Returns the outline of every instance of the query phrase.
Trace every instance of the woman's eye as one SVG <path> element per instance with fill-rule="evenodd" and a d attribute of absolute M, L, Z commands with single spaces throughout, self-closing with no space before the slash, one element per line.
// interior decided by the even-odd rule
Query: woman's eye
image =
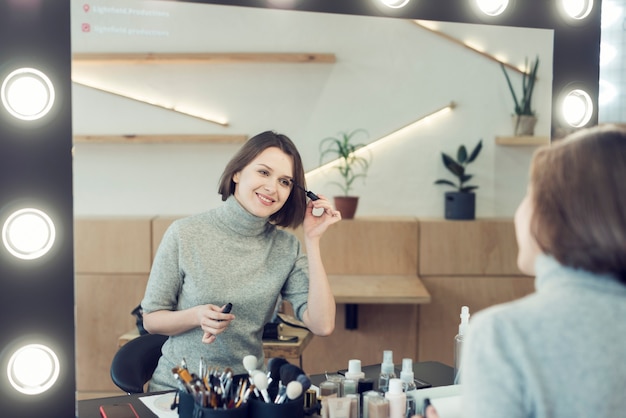
<path fill-rule="evenodd" d="M 259 173 L 262 175 L 269 175 L 269 172 L 266 170 L 259 170 Z"/>
<path fill-rule="evenodd" d="M 290 181 L 285 179 L 281 179 L 280 182 L 280 184 L 286 187 L 290 187 L 291 186 L 291 182 Z"/>

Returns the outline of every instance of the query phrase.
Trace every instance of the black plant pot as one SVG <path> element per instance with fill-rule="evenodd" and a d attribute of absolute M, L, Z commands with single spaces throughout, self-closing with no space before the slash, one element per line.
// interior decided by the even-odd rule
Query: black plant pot
<path fill-rule="evenodd" d="M 475 194 L 471 192 L 445 192 L 445 219 L 458 220 L 471 220 L 475 219 Z"/>

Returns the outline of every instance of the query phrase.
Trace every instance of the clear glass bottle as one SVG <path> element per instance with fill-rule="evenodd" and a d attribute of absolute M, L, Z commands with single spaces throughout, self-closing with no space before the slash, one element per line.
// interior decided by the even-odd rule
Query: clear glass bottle
<path fill-rule="evenodd" d="M 463 341 L 469 325 L 469 321 L 470 315 L 468 306 L 462 306 L 460 315 L 461 321 L 459 325 L 459 330 L 457 334 L 454 339 L 455 343 L 454 350 L 454 383 L 457 384 L 459 383 L 459 374 L 461 363 Z"/>
<path fill-rule="evenodd" d="M 403 390 L 406 394 L 406 400 L 407 416 L 414 416 L 417 412 L 417 390 L 414 378 L 413 363 L 412 358 L 404 358 L 402 361 L 402 367 L 400 375 L 400 379 L 402 380 Z"/>
<path fill-rule="evenodd" d="M 381 364 L 381 370 L 379 376 L 378 386 L 378 390 L 383 393 L 388 391 L 389 380 L 397 377 L 395 374 L 395 367 L 393 361 L 393 352 L 390 350 L 383 350 L 383 360 Z"/>

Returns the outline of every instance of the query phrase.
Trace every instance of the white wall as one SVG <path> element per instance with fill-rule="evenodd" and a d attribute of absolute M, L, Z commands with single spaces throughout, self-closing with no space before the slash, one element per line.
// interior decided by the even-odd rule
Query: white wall
<path fill-rule="evenodd" d="M 135 94 L 144 94 L 173 104 L 193 106 L 197 110 L 218 112 L 228 117 L 231 125 L 223 127 L 74 84 L 73 94 L 74 134 L 254 134 L 271 128 L 287 135 L 297 143 L 307 171 L 318 167 L 320 139 L 341 131 L 365 128 L 374 141 L 453 101 L 459 106 L 440 119 L 414 129 L 375 152 L 367 181 L 356 185 L 355 194 L 362 196 L 357 216 L 380 215 L 442 217 L 445 187 L 432 185 L 437 178 L 451 178 L 441 163 L 440 151 L 454 154 L 461 143 L 471 148 L 482 138 L 483 152 L 467 171 L 476 176 L 478 217 L 511 217 L 525 191 L 528 166 L 534 147 L 497 147 L 494 136 L 511 134 L 510 117 L 513 105 L 503 74 L 496 63 L 403 20 L 170 2 L 135 1 L 132 10 L 125 1 L 93 1 L 85 12 L 82 1 L 72 0 L 73 52 L 329 52 L 336 54 L 337 63 L 295 64 L 257 63 L 74 66 L 73 77 Z M 220 204 L 217 183 L 223 167 L 239 146 L 210 144 L 79 144 L 74 147 L 75 216 L 183 214 L 197 213 Z M 539 78 L 533 103 L 539 118 L 536 135 L 549 136 L 552 81 L 552 31 L 445 23 L 441 27 L 446 33 L 481 44 L 487 51 L 521 65 L 526 57 L 540 56 Z M 336 178 L 332 175 L 307 179 L 310 190 L 330 196 L 339 191 L 328 183 Z M 91 24 L 91 32 L 81 32 L 84 24 Z M 520 76 L 511 76 L 521 86 Z"/>

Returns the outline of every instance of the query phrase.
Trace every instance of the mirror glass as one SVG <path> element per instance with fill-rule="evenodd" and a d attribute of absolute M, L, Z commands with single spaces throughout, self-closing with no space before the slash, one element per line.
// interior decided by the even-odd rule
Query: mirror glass
<path fill-rule="evenodd" d="M 368 132 L 363 143 L 388 138 L 372 151 L 372 164 L 366 180 L 355 184 L 354 193 L 361 197 L 356 216 L 443 217 L 443 193 L 449 189 L 433 184 L 436 179 L 449 177 L 441 162 L 441 151 L 454 155 L 460 144 L 472 148 L 482 139 L 484 151 L 468 171 L 475 176 L 471 181 L 477 185 L 477 217 L 511 217 L 526 188 L 527 169 L 534 147 L 497 146 L 496 138 L 512 136 L 511 115 L 514 105 L 499 63 L 476 49 L 518 66 L 527 58 L 541 57 L 533 105 L 539 119 L 534 134 L 549 140 L 551 113 L 553 31 L 549 30 L 438 22 L 417 22 L 401 19 L 162 1 L 98 0 L 88 2 L 72 0 L 72 47 L 76 58 L 73 64 L 73 126 L 75 138 L 100 138 L 74 141 L 74 208 L 76 218 L 146 217 L 193 214 L 221 204 L 216 185 L 224 166 L 241 144 L 227 142 L 235 136 L 249 137 L 268 128 L 288 135 L 297 144 L 307 171 L 319 166 L 319 142 L 325 137 L 362 128 Z M 89 318 L 121 318 L 123 328 L 133 324 L 129 311 L 135 306 L 111 306 L 97 301 L 125 276 L 78 277 L 78 298 L 88 294 L 94 300 L 77 300 L 78 333 L 98 326 L 98 350 L 88 351 L 88 341 L 77 336 L 78 390 L 114 390 L 107 371 L 120 333 L 119 323 L 106 328 L 81 316 L 81 306 L 90 305 Z M 340 192 L 331 182 L 338 180 L 335 172 L 308 178 L 309 189 L 330 197 Z M 113 55 L 121 53 L 152 54 L 153 59 L 169 53 L 189 53 L 186 59 L 169 62 L 157 59 L 119 60 Z M 291 54 L 332 56 L 331 60 L 296 62 L 281 60 L 281 55 Z M 179 140 L 169 143 L 132 141 L 132 136 L 145 137 L 159 135 L 180 136 Z M 413 123 L 454 102 L 453 111 L 422 124 Z M 227 126 L 171 110 L 173 108 L 228 121 Z M 223 136 L 226 142 L 189 141 L 189 135 Z M 218 58 L 197 60 L 196 53 L 223 54 Z M 510 75 L 516 87 L 521 90 L 521 75 L 511 70 Z M 142 284 L 135 284 L 136 300 L 140 301 Z M 90 379 L 84 367 L 97 367 Z M 457 41 L 471 42 L 472 50 Z M 82 358 L 89 357 L 90 365 L 80 363 Z"/>
<path fill-rule="evenodd" d="M 74 135 L 143 135 L 156 134 L 251 135 L 270 128 L 286 134 L 298 144 L 307 171 L 319 166 L 319 140 L 353 129 L 364 129 L 370 134 L 361 140 L 367 143 L 391 134 L 454 101 L 458 107 L 437 121 L 415 127 L 374 152 L 371 170 L 365 182 L 356 182 L 353 193 L 361 196 L 359 215 L 442 216 L 444 187 L 432 185 L 436 179 L 449 175 L 441 163 L 440 151 L 455 153 L 460 143 L 472 148 L 481 138 L 486 146 L 471 170 L 479 187 L 477 216 L 511 216 L 525 189 L 526 168 L 533 147 L 502 147 L 495 144 L 497 136 L 512 136 L 511 116 L 514 105 L 499 63 L 455 42 L 459 40 L 519 67 L 526 58 L 541 57 L 533 103 L 538 119 L 535 135 L 547 137 L 550 131 L 552 74 L 552 30 L 431 22 L 443 36 L 403 19 L 159 1 L 137 1 L 132 9 L 123 1 L 91 2 L 88 7 L 77 0 L 73 12 L 73 53 L 224 53 L 226 61 L 216 60 L 169 62 L 144 60 L 121 62 L 105 58 L 90 63 L 74 61 L 73 71 Z M 196 213 L 220 203 L 215 187 L 224 165 L 239 144 L 199 144 L 182 142 L 178 144 L 79 143 L 75 144 L 75 215 L 155 215 Z M 284 63 L 272 53 L 331 54 L 335 62 Z M 310 188 L 329 197 L 340 192 L 330 182 L 337 179 L 334 172 L 308 179 Z M 228 127 L 147 104 L 147 101 L 228 121 Z M 511 71 L 511 79 L 519 96 L 522 82 L 520 74 Z M 233 53 L 258 53 L 250 60 L 230 58 Z M 146 101 L 130 100 L 119 93 Z"/>

